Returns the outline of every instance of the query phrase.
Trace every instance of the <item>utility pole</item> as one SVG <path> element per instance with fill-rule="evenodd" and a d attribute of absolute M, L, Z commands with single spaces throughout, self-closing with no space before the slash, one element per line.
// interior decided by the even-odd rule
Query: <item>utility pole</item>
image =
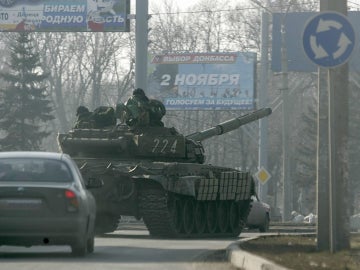
<path fill-rule="evenodd" d="M 293 207 L 292 198 L 292 187 L 290 175 L 290 167 L 289 144 L 289 111 L 290 113 L 289 104 L 289 98 L 288 75 L 287 50 L 286 45 L 286 32 L 284 23 L 282 23 L 281 35 L 282 39 L 281 51 L 282 79 L 282 90 L 283 108 L 283 118 L 282 135 L 283 141 L 282 145 L 283 155 L 283 209 L 282 217 L 283 221 L 289 221 L 291 216 L 290 214 Z"/>
<path fill-rule="evenodd" d="M 146 93 L 147 87 L 147 72 L 148 50 L 148 15 L 149 17 L 148 10 L 148 0 L 136 0 L 136 21 L 135 34 L 136 38 L 135 63 L 135 88 L 142 88 Z"/>
<path fill-rule="evenodd" d="M 329 230 L 328 241 L 323 239 L 319 239 L 318 249 L 328 249 L 333 253 L 350 247 L 350 237 L 348 225 L 349 219 L 347 212 L 348 211 L 346 194 L 348 182 L 347 150 L 348 144 L 348 80 L 349 74 L 348 63 L 341 66 L 327 69 L 327 78 L 328 102 L 328 151 L 329 155 L 328 162 L 328 169 L 329 181 L 327 187 L 318 187 L 318 215 L 325 209 L 319 208 L 328 205 L 328 215 L 329 219 L 324 221 L 318 218 L 318 238 L 326 236 L 321 233 L 322 229 L 321 225 L 326 226 L 325 222 L 329 222 L 329 227 L 325 228 Z M 339 0 L 320 0 L 320 11 L 335 11 L 347 15 L 347 0 L 337 1 Z M 318 167 L 318 185 L 323 184 L 322 177 L 323 170 Z M 327 189 L 329 196 L 324 198 L 320 196 L 324 195 L 320 192 L 323 188 Z M 319 100 L 319 111 L 322 111 L 322 104 L 323 100 Z M 321 138 L 325 134 L 319 133 L 319 141 Z M 319 91 L 323 91 L 323 87 L 319 85 Z M 320 93 L 319 98 L 326 96 Z M 321 152 L 320 146 L 318 144 L 319 152 Z M 319 84 L 321 84 L 323 80 L 319 80 Z M 319 119 L 319 127 L 321 123 L 321 119 Z"/>
<path fill-rule="evenodd" d="M 268 12 L 264 11 L 261 18 L 261 48 L 260 71 L 260 79 L 258 95 L 259 99 L 259 103 L 258 104 L 261 109 L 267 106 L 268 100 L 268 91 L 267 87 L 268 81 L 268 63 L 269 41 L 269 16 Z M 267 169 L 267 158 L 268 138 L 267 134 L 268 130 L 268 119 L 264 118 L 259 121 L 259 158 L 258 156 L 259 164 L 259 170 L 262 166 Z M 268 187 L 268 182 L 263 185 L 259 184 L 259 191 L 260 197 L 263 201 L 267 201 Z"/>

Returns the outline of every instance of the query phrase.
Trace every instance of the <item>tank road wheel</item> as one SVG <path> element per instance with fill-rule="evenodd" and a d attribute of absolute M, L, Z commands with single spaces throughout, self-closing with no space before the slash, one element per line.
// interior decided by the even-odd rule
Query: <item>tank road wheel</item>
<path fill-rule="evenodd" d="M 190 198 L 187 199 L 186 198 L 184 202 L 183 213 L 184 231 L 186 235 L 191 235 L 193 232 L 195 227 L 194 216 L 194 211 L 195 207 L 194 200 Z"/>
<path fill-rule="evenodd" d="M 216 232 L 217 226 L 217 208 L 215 200 L 210 202 L 208 202 L 206 208 L 206 220 L 207 230 L 210 234 L 214 234 Z"/>
<path fill-rule="evenodd" d="M 206 212 L 205 203 L 201 201 L 196 201 L 194 215 L 196 216 L 194 217 L 195 223 L 195 227 L 196 231 L 198 234 L 202 234 L 205 232 L 206 226 Z"/>
<path fill-rule="evenodd" d="M 217 213 L 218 225 L 220 233 L 226 233 L 229 226 L 229 216 L 228 203 L 225 201 L 220 201 L 217 206 Z"/>
<path fill-rule="evenodd" d="M 145 181 L 139 188 L 139 208 L 145 224 L 149 232 L 152 237 L 172 237 L 170 238 L 180 237 L 183 229 L 182 216 L 183 207 L 182 206 L 182 201 L 174 194 L 170 193 L 166 193 L 164 189 L 159 184 Z"/>
<path fill-rule="evenodd" d="M 175 197 L 170 201 L 169 206 L 169 211 L 172 221 L 175 233 L 179 234 L 182 230 L 183 225 L 182 220 L 183 205 L 180 199 Z"/>
<path fill-rule="evenodd" d="M 237 202 L 233 201 L 230 203 L 229 214 L 229 224 L 231 232 L 233 236 L 237 236 L 239 235 L 241 231 L 240 224 L 240 219 L 239 206 Z"/>

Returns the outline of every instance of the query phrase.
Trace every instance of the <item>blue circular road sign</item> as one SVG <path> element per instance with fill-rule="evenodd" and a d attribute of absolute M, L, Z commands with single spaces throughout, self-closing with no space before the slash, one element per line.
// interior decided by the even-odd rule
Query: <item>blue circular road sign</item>
<path fill-rule="evenodd" d="M 341 65 L 348 61 L 351 54 L 354 48 L 355 42 L 355 35 L 354 30 L 347 17 L 340 13 L 336 12 L 322 12 L 310 19 L 306 25 L 303 34 L 303 47 L 306 54 L 312 62 L 320 66 L 329 68 Z"/>

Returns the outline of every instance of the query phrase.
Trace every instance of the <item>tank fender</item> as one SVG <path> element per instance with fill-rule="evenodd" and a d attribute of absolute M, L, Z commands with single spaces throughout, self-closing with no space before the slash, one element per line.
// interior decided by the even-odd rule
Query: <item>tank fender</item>
<path fill-rule="evenodd" d="M 195 183 L 200 181 L 202 177 L 198 176 L 184 176 L 180 177 L 174 181 L 169 181 L 168 184 L 168 190 L 177 193 L 190 196 L 195 197 L 196 195 Z"/>
<path fill-rule="evenodd" d="M 194 197 L 196 196 L 195 185 L 196 181 L 200 181 L 201 177 L 199 176 L 186 176 L 180 177 L 176 179 L 169 179 L 166 177 L 162 175 L 146 175 L 142 174 L 144 175 L 132 175 L 132 179 L 137 179 L 136 183 L 140 183 L 142 181 L 148 181 L 148 180 L 157 182 L 158 183 L 164 188 L 164 190 L 179 194 L 186 195 Z"/>
<path fill-rule="evenodd" d="M 149 175 L 153 174 L 153 172 L 149 170 L 140 164 L 137 164 L 136 166 L 130 169 L 127 173 L 131 176 L 133 177 L 134 176 L 145 175 Z"/>
<path fill-rule="evenodd" d="M 156 172 L 148 169 L 140 164 L 138 164 L 128 172 L 132 179 L 147 179 L 152 180 L 159 183 L 167 191 L 168 191 L 180 194 L 187 195 L 195 197 L 196 195 L 195 183 L 200 181 L 203 177 L 199 176 L 181 176 L 179 177 L 169 176 L 166 174 L 155 174 Z"/>
<path fill-rule="evenodd" d="M 131 177 L 136 183 L 141 185 L 142 183 L 147 182 L 155 182 L 161 185 L 161 187 L 165 190 L 167 190 L 167 180 L 164 176 L 160 175 L 132 175 Z"/>

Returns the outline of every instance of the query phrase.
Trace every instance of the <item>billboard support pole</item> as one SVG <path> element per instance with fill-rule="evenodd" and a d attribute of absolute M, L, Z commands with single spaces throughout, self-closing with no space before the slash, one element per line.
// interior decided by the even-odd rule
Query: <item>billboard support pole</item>
<path fill-rule="evenodd" d="M 328 106 L 327 77 L 327 69 L 319 67 L 318 70 L 318 86 L 317 131 L 317 177 L 316 181 L 317 203 L 317 215 L 318 217 L 316 227 L 317 225 L 317 249 L 320 251 L 330 250 L 330 242 L 329 238 L 330 232 L 330 226 L 329 219 L 330 221 L 329 206 L 329 172 L 328 168 L 329 162 L 329 153 L 328 132 L 329 128 L 328 113 Z"/>
<path fill-rule="evenodd" d="M 147 87 L 147 72 L 148 50 L 148 0 L 136 0 L 136 20 L 135 37 L 136 41 L 135 60 L 135 88 L 142 88 L 146 93 Z"/>
<path fill-rule="evenodd" d="M 329 230 L 328 239 L 322 239 L 327 236 L 322 233 L 322 228 L 318 222 L 318 249 L 321 250 L 328 248 L 331 253 L 350 248 L 350 235 L 349 228 L 347 196 L 348 172 L 347 162 L 348 140 L 348 116 L 349 112 L 348 103 L 348 84 L 349 68 L 347 63 L 340 66 L 332 68 L 327 70 L 327 82 L 326 86 L 328 95 L 328 155 L 328 170 L 327 174 L 329 178 L 327 185 L 321 182 L 323 170 L 318 168 L 318 185 L 323 184 L 323 187 L 318 187 L 318 221 L 323 220 L 320 216 L 321 207 L 328 205 L 328 211 L 325 210 L 328 220 L 323 221 L 329 223 L 327 230 Z M 320 0 L 320 11 L 335 11 L 347 15 L 347 0 L 342 1 L 332 0 Z M 319 191 L 323 189 L 328 190 L 328 196 L 320 197 L 324 194 Z M 322 85 L 319 85 L 319 90 L 323 91 Z M 319 100 L 320 107 L 323 100 Z M 320 84 L 323 81 L 319 80 Z"/>
<path fill-rule="evenodd" d="M 268 98 L 268 91 L 267 87 L 268 79 L 268 63 L 269 39 L 269 14 L 265 10 L 262 14 L 261 27 L 261 48 L 260 71 L 260 80 L 258 92 L 259 102 L 259 108 L 263 108 L 267 106 Z M 268 122 L 267 117 L 259 121 L 259 153 L 258 159 L 259 169 L 262 167 L 267 168 L 267 147 L 268 139 L 267 141 Z M 259 181 L 259 191 L 260 197 L 263 201 L 267 202 L 268 189 L 268 183 L 261 185 Z"/>
<path fill-rule="evenodd" d="M 282 28 L 281 35 L 282 39 L 281 44 L 282 44 L 281 48 L 282 78 L 282 98 L 283 102 L 282 106 L 283 111 L 282 140 L 283 140 L 282 145 L 283 155 L 282 159 L 283 173 L 283 206 L 282 221 L 288 221 L 292 218 L 290 214 L 293 209 L 292 198 L 292 185 L 290 175 L 290 167 L 289 144 L 289 111 L 290 113 L 289 104 L 289 97 L 288 74 L 287 50 L 286 45 L 285 39 L 286 32 L 284 23 L 282 23 Z"/>

